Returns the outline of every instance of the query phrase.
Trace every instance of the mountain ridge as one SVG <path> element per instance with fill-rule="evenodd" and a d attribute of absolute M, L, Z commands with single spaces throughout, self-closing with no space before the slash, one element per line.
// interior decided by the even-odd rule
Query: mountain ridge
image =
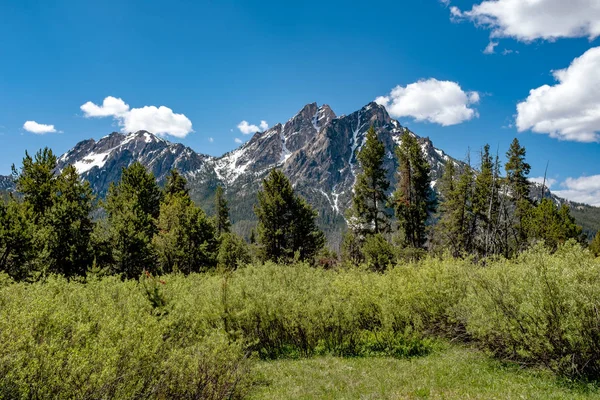
<path fill-rule="evenodd" d="M 119 181 L 122 169 L 137 160 L 150 169 L 161 185 L 172 168 L 178 169 L 188 180 L 192 197 L 210 213 L 212 209 L 212 197 L 217 186 L 223 186 L 230 202 L 231 218 L 237 231 L 246 237 L 255 224 L 253 209 L 262 180 L 272 168 L 282 168 L 298 192 L 305 197 L 318 211 L 320 224 L 332 242 L 338 243 L 346 223 L 344 213 L 351 203 L 353 185 L 360 169 L 356 157 L 365 140 L 366 131 L 373 126 L 386 148 L 385 166 L 391 184 L 390 193 L 395 186 L 397 164 L 394 154 L 395 147 L 400 144 L 400 137 L 406 130 L 417 139 L 426 158 L 431 166 L 433 188 L 442 175 L 446 163 L 451 162 L 461 166 L 462 162 L 449 156 L 442 150 L 435 147 L 429 138 L 419 136 L 390 117 L 385 108 L 373 101 L 351 114 L 338 116 L 327 104 L 309 103 L 285 123 L 279 123 L 262 132 L 256 132 L 251 139 L 237 148 L 218 157 L 199 153 L 180 143 L 173 143 L 144 130 L 126 134 L 114 132 L 98 140 L 88 139 L 80 142 L 58 158 L 58 170 L 70 164 L 75 166 L 82 178 L 89 181 L 95 193 L 104 197 L 111 182 Z M 10 177 L 0 177 L 0 190 L 12 190 Z M 548 193 L 557 203 L 572 203 Z"/>

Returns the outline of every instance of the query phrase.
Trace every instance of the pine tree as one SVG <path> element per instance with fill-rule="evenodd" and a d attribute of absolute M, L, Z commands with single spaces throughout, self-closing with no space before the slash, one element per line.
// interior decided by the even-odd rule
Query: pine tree
<path fill-rule="evenodd" d="M 362 172 L 358 175 L 354 186 L 353 205 L 350 216 L 352 226 L 361 236 L 382 233 L 389 231 L 390 225 L 389 216 L 386 209 L 388 201 L 388 197 L 386 193 L 389 188 L 390 184 L 386 176 L 386 171 L 383 166 L 385 154 L 385 146 L 378 138 L 375 130 L 372 126 L 367 133 L 365 143 L 357 156 Z"/>
<path fill-rule="evenodd" d="M 251 259 L 250 252 L 247 243 L 242 238 L 235 234 L 225 232 L 221 237 L 218 255 L 217 259 L 219 267 L 230 270 L 235 270 L 238 266 L 250 263 Z"/>
<path fill-rule="evenodd" d="M 147 171 L 144 166 L 137 162 L 123 169 L 121 179 L 118 184 L 112 184 L 109 189 L 105 205 L 110 225 L 110 234 L 113 245 L 113 252 L 115 263 L 115 272 L 121 273 L 127 278 L 137 278 L 145 270 L 154 271 L 156 264 L 156 256 L 152 243 L 152 238 L 157 231 L 156 224 L 160 211 L 161 192 L 152 173 Z"/>
<path fill-rule="evenodd" d="M 420 149 L 417 139 L 406 130 L 401 138 L 401 144 L 396 149 L 396 156 L 398 160 L 398 185 L 393 197 L 393 203 L 400 230 L 403 235 L 403 244 L 416 248 L 423 247 L 426 241 L 426 223 L 428 216 L 433 210 L 432 196 L 430 185 L 430 168 Z"/>
<path fill-rule="evenodd" d="M 551 199 L 544 198 L 535 207 L 531 207 L 527 215 L 524 219 L 525 229 L 529 240 L 543 240 L 546 246 L 553 251 L 557 249 L 559 245 L 565 243 L 568 239 L 573 239 L 577 240 L 581 238 L 582 228 L 576 224 L 574 218 L 570 215 L 570 211 L 568 205 L 562 205 L 559 209 Z"/>
<path fill-rule="evenodd" d="M 177 192 L 165 196 L 160 208 L 160 215 L 157 222 L 158 232 L 152 240 L 157 252 L 159 264 L 163 273 L 169 273 L 177 270 L 186 274 L 205 271 L 214 267 L 216 263 L 217 249 L 217 240 L 214 226 L 201 208 L 194 205 L 189 196 L 183 192 Z"/>
<path fill-rule="evenodd" d="M 362 241 L 352 230 L 348 229 L 343 236 L 341 246 L 341 258 L 343 262 L 349 263 L 356 266 L 360 264 L 366 260 L 362 251 L 363 244 L 365 237 Z"/>
<path fill-rule="evenodd" d="M 91 216 L 94 209 L 94 197 L 88 181 L 82 182 L 74 166 L 67 166 L 57 179 L 55 191 L 52 195 L 52 205 L 46 212 L 42 220 L 43 224 L 37 229 L 36 235 L 40 243 L 43 268 L 47 271 L 69 276 L 84 275 L 93 262 L 91 243 L 91 236 L 94 226 Z"/>
<path fill-rule="evenodd" d="M 439 184 L 441 201 L 439 207 L 439 211 L 441 215 L 440 219 L 435 228 L 435 232 L 442 247 L 451 249 L 452 253 L 455 257 L 471 252 L 473 240 L 475 219 L 473 211 L 473 189 L 474 183 L 473 172 L 469 165 L 465 165 L 463 173 L 457 175 L 453 162 L 448 162 L 444 174 Z"/>
<path fill-rule="evenodd" d="M 181 195 L 185 196 L 189 195 L 189 190 L 187 187 L 187 181 L 176 169 L 172 169 L 167 177 L 165 185 L 163 192 L 165 196 L 170 195 Z"/>
<path fill-rule="evenodd" d="M 475 180 L 475 186 L 473 200 L 474 226 L 476 230 L 474 239 L 476 248 L 479 253 L 484 256 L 494 252 L 495 247 L 494 233 L 498 227 L 499 209 L 499 170 L 498 159 L 495 163 L 490 153 L 490 146 L 486 144 L 481 154 L 480 170 Z"/>
<path fill-rule="evenodd" d="M 23 196 L 23 208 L 31 211 L 31 222 L 33 231 L 30 245 L 33 254 L 28 265 L 29 273 L 58 273 L 68 276 L 83 275 L 92 262 L 91 249 L 91 234 L 93 227 L 91 216 L 94 209 L 94 200 L 89 183 L 82 183 L 74 166 L 66 166 L 59 175 L 56 170 L 57 159 L 48 148 L 38 151 L 33 159 L 27 152 L 20 171 L 13 167 L 13 174 L 18 190 Z"/>
<path fill-rule="evenodd" d="M 324 245 L 324 234 L 316 225 L 315 219 L 317 214 L 303 199 L 295 195 L 291 184 L 282 171 L 273 169 L 263 183 L 263 189 L 258 192 L 258 203 L 255 207 L 255 213 L 258 219 L 258 240 L 262 247 L 263 257 L 267 260 L 286 262 L 293 260 L 296 254 L 302 260 L 307 260 L 314 256 Z"/>
<path fill-rule="evenodd" d="M 600 231 L 596 233 L 595 237 L 592 241 L 589 246 L 589 248 L 592 254 L 596 257 L 600 257 Z"/>
<path fill-rule="evenodd" d="M 22 194 L 25 201 L 32 206 L 32 210 L 36 221 L 44 215 L 47 209 L 52 206 L 52 201 L 56 188 L 56 181 L 57 177 L 55 171 L 57 164 L 57 158 L 49 148 L 45 148 L 36 153 L 33 159 L 27 151 L 22 161 L 22 166 L 19 173 L 13 164 L 12 171 L 16 185 L 17 191 Z"/>
<path fill-rule="evenodd" d="M 506 183 L 510 198 L 514 207 L 514 220 L 513 224 L 515 244 L 515 250 L 518 251 L 527 243 L 526 231 L 524 224 L 524 220 L 531 206 L 531 201 L 529 197 L 529 182 L 527 178 L 530 171 L 530 165 L 525 161 L 526 149 L 521 146 L 517 138 L 515 138 L 512 143 L 506 155 L 508 160 L 505 165 L 506 177 Z"/>
<path fill-rule="evenodd" d="M 35 231 L 34 225 L 32 224 L 33 214 L 31 207 L 26 204 L 19 202 L 12 195 L 6 204 L 0 201 L 0 271 L 4 271 L 15 280 L 22 280 L 28 278 L 29 274 L 28 265 L 30 261 L 34 256 L 33 243 L 33 235 Z"/>
<path fill-rule="evenodd" d="M 222 235 L 222 234 L 230 232 L 231 228 L 231 223 L 229 217 L 229 208 L 226 199 L 225 199 L 223 190 L 221 186 L 217 186 L 215 197 L 216 223 L 215 223 L 218 237 Z"/>

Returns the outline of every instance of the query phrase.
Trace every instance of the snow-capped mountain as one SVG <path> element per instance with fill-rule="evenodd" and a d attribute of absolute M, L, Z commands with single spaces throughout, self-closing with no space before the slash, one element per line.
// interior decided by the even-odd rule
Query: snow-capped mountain
<path fill-rule="evenodd" d="M 0 191 L 10 191 L 14 190 L 14 183 L 11 176 L 0 176 Z"/>
<path fill-rule="evenodd" d="M 359 168 L 356 157 L 365 140 L 367 131 L 372 125 L 385 145 L 387 152 L 385 163 L 393 187 L 395 182 L 396 160 L 394 154 L 394 149 L 406 129 L 390 117 L 384 107 L 373 102 L 350 115 L 337 117 L 329 106 L 313 103 L 305 106 L 293 117 L 285 123 L 276 125 L 266 131 L 257 133 L 246 143 L 239 148 L 218 158 L 207 158 L 203 174 L 194 175 L 190 181 L 193 197 L 210 210 L 210 199 L 216 185 L 223 185 L 230 200 L 232 219 L 242 233 L 248 233 L 250 228 L 254 224 L 253 205 L 262 180 L 273 167 L 282 168 L 298 192 L 317 208 L 322 226 L 332 241 L 338 241 L 340 232 L 345 225 L 345 212 L 351 202 L 352 190 Z M 432 179 L 437 180 L 443 172 L 443 166 L 452 159 L 441 150 L 434 147 L 429 138 L 420 138 L 416 134 L 423 151 L 432 167 Z"/>
<path fill-rule="evenodd" d="M 388 177 L 392 184 L 390 191 L 395 187 L 397 164 L 393 149 L 400 144 L 400 137 L 406 131 L 417 138 L 431 167 L 433 187 L 442 174 L 447 162 L 461 163 L 434 146 L 428 138 L 419 137 L 390 117 L 384 107 L 373 102 L 355 112 L 338 117 L 328 105 L 307 104 L 287 122 L 278 124 L 263 132 L 257 132 L 246 144 L 218 158 L 197 153 L 184 145 L 170 142 L 144 131 L 127 134 L 113 133 L 97 141 L 92 139 L 81 142 L 58 159 L 58 169 L 73 164 L 83 178 L 88 180 L 96 193 L 103 197 L 111 183 L 120 179 L 122 169 L 137 160 L 148 167 L 162 184 L 170 170 L 175 168 L 187 177 L 193 198 L 208 211 L 212 212 L 212 199 L 217 185 L 223 186 L 230 203 L 231 218 L 238 233 L 248 235 L 255 224 L 253 209 L 262 180 L 272 168 L 282 168 L 297 190 L 318 210 L 320 224 L 332 243 L 339 243 L 345 222 L 344 213 L 350 205 L 353 187 L 359 168 L 357 155 L 365 140 L 367 130 L 373 125 L 386 148 L 385 168 L 389 171 Z M 10 177 L 0 177 L 0 192 L 15 188 Z M 566 202 L 548 193 L 558 202 Z"/>
<path fill-rule="evenodd" d="M 70 164 L 74 165 L 80 175 L 89 181 L 94 191 L 100 195 L 105 194 L 111 182 L 119 180 L 122 169 L 135 161 L 139 161 L 150 169 L 161 183 L 164 180 L 171 169 L 175 168 L 185 173 L 199 170 L 204 164 L 207 157 L 197 153 L 188 147 L 177 143 L 171 143 L 146 131 L 139 131 L 126 135 L 114 132 L 97 141 L 90 139 L 79 143 L 72 149 L 58 158 L 58 168 L 61 169 Z"/>

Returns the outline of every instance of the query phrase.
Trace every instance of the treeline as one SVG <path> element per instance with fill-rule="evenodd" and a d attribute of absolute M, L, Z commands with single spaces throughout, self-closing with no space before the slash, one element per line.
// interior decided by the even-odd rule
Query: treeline
<path fill-rule="evenodd" d="M 527 176 L 531 167 L 525 161 L 526 152 L 516 138 L 510 147 L 502 176 L 499 156 L 491 156 L 488 145 L 483 148 L 478 170 L 467 164 L 447 163 L 444 175 L 435 186 L 439 189 L 438 201 L 432 190 L 430 168 L 414 136 L 406 132 L 396 150 L 398 165 L 396 191 L 390 195 L 386 171 L 383 166 L 385 148 L 372 127 L 357 157 L 362 169 L 354 186 L 353 204 L 347 215 L 349 228 L 343 240 L 340 257 L 325 248 L 325 238 L 315 221 L 317 214 L 306 201 L 295 193 L 289 180 L 280 170 L 273 170 L 263 182 L 254 211 L 258 221 L 249 243 L 232 232 L 227 202 L 219 186 L 215 196 L 215 217 L 210 217 L 191 200 L 185 177 L 172 170 L 163 189 L 159 187 L 154 176 L 137 162 L 122 170 L 121 180 L 111 185 L 105 200 L 96 200 L 88 182 L 82 181 L 73 165 L 57 172 L 57 159 L 50 149 L 41 150 L 33 157 L 26 153 L 20 169 L 12 168 L 18 194 L 0 202 L 0 270 L 19 280 L 34 280 L 52 273 L 71 277 L 89 274 L 119 274 L 126 278 L 138 278 L 142 273 L 201 272 L 219 267 L 230 269 L 254 261 L 296 262 L 308 261 L 329 267 L 339 263 L 368 264 L 371 269 L 381 271 L 398 260 L 419 258 L 428 251 L 435 254 L 449 252 L 453 257 L 474 256 L 481 258 L 498 255 L 510 258 L 541 240 L 552 250 L 569 239 L 583 240 L 567 206 L 558 207 L 549 199 L 531 200 Z M 600 253 L 600 234 L 591 245 L 592 252 Z"/>
<path fill-rule="evenodd" d="M 81 180 L 73 165 L 57 172 L 57 159 L 50 149 L 43 149 L 34 156 L 26 155 L 19 170 L 12 168 L 18 194 L 0 203 L 0 269 L 16 280 L 36 280 L 51 273 L 71 277 L 92 274 L 119 274 L 125 278 L 138 278 L 144 271 L 163 274 L 174 272 L 190 273 L 204 271 L 218 267 L 232 269 L 251 260 L 302 261 L 314 258 L 326 240 L 315 224 L 316 214 L 305 200 L 295 195 L 289 180 L 280 171 L 274 170 L 264 182 L 264 189 L 258 193 L 258 205 L 254 208 L 259 222 L 251 245 L 231 231 L 228 207 L 221 188 L 217 189 L 215 197 L 216 215 L 211 219 L 191 199 L 185 178 L 174 169 L 169 175 L 164 188 L 159 187 L 155 178 L 144 166 L 137 162 L 123 169 L 120 181 L 111 185 L 104 201 L 97 201 L 88 182 Z M 93 215 L 104 215 L 95 220 Z"/>
<path fill-rule="evenodd" d="M 382 270 L 400 258 L 418 258 L 427 251 L 436 254 L 448 252 L 454 257 L 475 256 L 479 258 L 501 255 L 507 258 L 513 257 L 537 242 L 543 241 L 552 252 L 561 244 L 572 238 L 583 243 L 582 229 L 575 223 L 567 205 L 557 206 L 551 199 L 542 197 L 538 202 L 531 198 L 528 177 L 530 166 L 526 161 L 526 151 L 515 138 L 506 154 L 505 176 L 501 176 L 501 162 L 498 155 L 492 157 L 489 145 L 483 147 L 478 169 L 473 168 L 469 163 L 461 164 L 448 160 L 443 177 L 435 184 L 439 195 L 435 196 L 431 187 L 430 167 L 421 150 L 416 137 L 408 132 L 404 133 L 396 150 L 398 165 L 396 191 L 388 196 L 390 183 L 386 178 L 387 172 L 384 168 L 385 147 L 372 127 L 367 134 L 366 141 L 358 156 L 362 172 L 358 177 L 354 188 L 353 205 L 348 214 L 349 228 L 342 245 L 342 258 L 356 264 L 366 262 L 373 269 Z M 600 253 L 600 234 L 590 246 L 596 254 Z"/>

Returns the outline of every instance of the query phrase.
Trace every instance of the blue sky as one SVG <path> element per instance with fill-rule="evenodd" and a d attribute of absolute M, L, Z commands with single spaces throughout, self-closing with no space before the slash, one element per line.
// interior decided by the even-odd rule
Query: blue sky
<path fill-rule="evenodd" d="M 111 132 L 147 126 L 165 130 L 169 140 L 181 142 L 204 154 L 219 155 L 238 146 L 236 140 L 250 139 L 237 128 L 242 121 L 258 126 L 264 120 L 271 126 L 287 120 L 308 102 L 328 103 L 338 115 L 351 113 L 379 96 L 401 123 L 422 136 L 429 136 L 435 145 L 456 158 L 464 158 L 469 148 L 474 152 L 487 143 L 503 154 L 515 135 L 527 149 L 533 177 L 542 176 L 547 162 L 554 189 L 575 200 L 600 205 L 600 71 L 600 21 L 600 6 L 597 0 L 547 0 L 441 1 L 437 0 L 364 2 L 330 1 L 281 2 L 277 1 L 104 1 L 100 2 L 7 0 L 0 3 L 0 167 L 0 174 L 8 174 L 12 163 L 19 163 L 26 149 L 34 151 L 47 145 L 60 155 L 82 139 L 101 137 Z M 103 100 L 111 95 L 115 100 L 103 108 Z"/>

